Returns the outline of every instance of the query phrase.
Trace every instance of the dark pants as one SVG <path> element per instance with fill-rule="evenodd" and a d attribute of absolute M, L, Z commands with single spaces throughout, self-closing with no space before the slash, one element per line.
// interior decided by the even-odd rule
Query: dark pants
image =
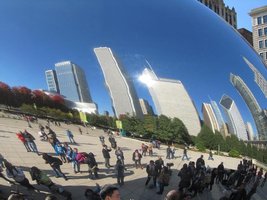
<path fill-rule="evenodd" d="M 30 147 L 29 147 L 27 142 L 25 142 L 23 143 L 28 153 L 29 152 L 31 151 Z"/>
<path fill-rule="evenodd" d="M 149 185 L 148 184 L 150 181 L 152 177 L 153 177 L 153 184 L 155 188 L 156 184 L 156 176 L 149 176 L 148 175 L 145 185 Z"/>
<path fill-rule="evenodd" d="M 23 181 L 19 182 L 17 181 L 19 184 L 25 187 L 29 190 L 34 190 L 35 188 L 30 184 L 28 179 L 26 177 Z"/>
<path fill-rule="evenodd" d="M 164 190 L 164 184 L 162 183 L 158 183 L 159 185 L 159 192 L 156 193 L 161 194 L 162 194 Z"/>
<path fill-rule="evenodd" d="M 67 179 L 67 178 L 63 172 L 61 171 L 60 166 L 52 166 L 52 168 L 56 174 L 57 177 L 63 177 L 66 181 Z"/>
<path fill-rule="evenodd" d="M 124 185 L 124 176 L 119 176 L 118 175 L 117 180 L 118 185 Z"/>

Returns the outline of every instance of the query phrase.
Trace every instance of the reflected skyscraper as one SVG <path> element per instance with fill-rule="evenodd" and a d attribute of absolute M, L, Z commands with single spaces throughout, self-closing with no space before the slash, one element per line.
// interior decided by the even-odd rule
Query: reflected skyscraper
<path fill-rule="evenodd" d="M 155 73 L 151 69 L 145 68 L 140 79 L 143 82 L 148 86 L 149 92 L 152 97 L 158 115 L 164 115 L 171 118 L 177 117 L 183 122 L 188 130 L 189 134 L 195 136 L 199 133 L 201 128 L 200 123 L 199 117 L 196 109 L 189 95 L 183 85 L 181 81 L 169 79 L 158 78 Z"/>
<path fill-rule="evenodd" d="M 144 115 L 154 115 L 153 109 L 152 109 L 151 105 L 149 105 L 148 101 L 144 99 L 139 99 L 139 101 L 142 111 Z"/>
<path fill-rule="evenodd" d="M 220 131 L 220 128 L 214 112 L 211 105 L 212 104 L 204 103 L 203 102 L 202 107 L 203 119 L 205 124 L 215 133 L 215 131 Z"/>
<path fill-rule="evenodd" d="M 53 92 L 60 93 L 59 89 L 58 84 L 57 78 L 55 70 L 46 70 L 45 72 L 46 80 L 48 88 L 48 91 Z"/>
<path fill-rule="evenodd" d="M 100 66 L 104 75 L 105 82 L 111 98 L 114 114 L 118 117 L 121 115 L 125 115 L 127 114 L 141 118 L 143 117 L 142 111 L 137 96 L 132 80 L 127 76 L 122 65 L 117 58 L 113 53 L 110 48 L 106 47 L 100 47 L 98 48 L 94 48 L 94 51 L 98 60 Z"/>
<path fill-rule="evenodd" d="M 239 139 L 245 140 L 249 139 L 247 137 L 246 128 L 244 122 L 240 113 L 233 99 L 226 95 L 223 95 L 220 101 L 220 104 L 223 108 L 225 112 L 225 114 L 228 119 L 228 124 L 229 132 L 232 134 L 236 135 Z"/>
<path fill-rule="evenodd" d="M 211 105 L 215 114 L 216 118 L 220 128 L 222 128 L 224 124 L 224 121 L 220 110 L 216 102 L 211 100 Z"/>
<path fill-rule="evenodd" d="M 247 64 L 254 73 L 254 80 L 260 88 L 263 93 L 267 99 L 267 82 L 263 75 L 261 74 L 257 68 L 244 57 L 243 58 Z M 267 32 L 266 33 L 267 35 Z"/>
<path fill-rule="evenodd" d="M 253 139 L 254 141 L 254 132 L 252 126 L 250 122 L 247 122 L 246 125 L 248 136 L 248 140 L 252 141 Z"/>
<path fill-rule="evenodd" d="M 79 66 L 75 64 L 70 61 L 63 61 L 65 62 L 60 62 L 55 64 L 56 74 L 57 75 L 60 92 L 60 94 L 64 95 L 66 98 L 74 102 L 80 102 L 91 103 L 92 101 L 91 96 L 89 90 L 84 72 Z"/>
<path fill-rule="evenodd" d="M 230 80 L 233 85 L 238 91 L 246 103 L 252 115 L 255 122 L 259 137 L 259 139 L 266 139 L 267 137 L 267 118 L 263 111 L 259 105 L 256 99 L 251 91 L 245 83 L 241 78 L 241 77 L 231 74 L 230 75 Z"/>

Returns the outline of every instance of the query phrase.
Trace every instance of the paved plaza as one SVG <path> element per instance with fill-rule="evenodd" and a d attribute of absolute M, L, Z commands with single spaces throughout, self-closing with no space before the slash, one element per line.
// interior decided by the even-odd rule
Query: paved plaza
<path fill-rule="evenodd" d="M 70 144 L 71 147 L 76 148 L 81 152 L 93 152 L 100 168 L 99 175 L 99 179 L 96 180 L 88 179 L 88 165 L 81 165 L 81 169 L 82 173 L 75 174 L 70 163 L 64 163 L 61 168 L 70 180 L 66 181 L 62 178 L 55 178 L 54 174 L 50 166 L 45 163 L 41 156 L 30 152 L 26 152 L 24 145 L 17 139 L 16 134 L 19 130 L 24 131 L 25 127 L 36 139 L 36 143 L 39 151 L 48 153 L 55 154 L 54 150 L 48 142 L 40 141 L 37 133 L 39 130 L 37 123 L 31 123 L 32 128 L 29 128 L 26 121 L 18 119 L 16 115 L 9 115 L 0 113 L 0 153 L 9 161 L 16 166 L 21 166 L 30 182 L 39 189 L 42 190 L 41 194 L 34 194 L 34 199 L 44 199 L 45 194 L 49 190 L 43 186 L 36 185 L 35 181 L 32 181 L 28 172 L 30 167 L 36 166 L 47 173 L 55 183 L 62 185 L 73 194 L 73 199 L 81 200 L 84 199 L 84 192 L 87 187 L 94 188 L 96 183 L 102 186 L 106 184 L 116 184 L 116 180 L 113 167 L 109 170 L 104 167 L 104 159 L 102 155 L 102 147 L 98 137 L 103 134 L 106 138 L 106 144 L 110 144 L 108 141 L 107 134 L 101 129 L 92 130 L 78 125 L 69 125 L 61 123 L 60 127 L 52 125 L 51 127 L 56 133 L 60 142 L 69 142 L 65 132 L 69 128 L 74 135 L 77 145 Z M 124 153 L 127 170 L 125 174 L 125 185 L 120 187 L 121 199 L 126 200 L 139 200 L 164 199 L 165 194 L 170 190 L 178 188 L 179 179 L 177 175 L 179 170 L 186 161 L 181 161 L 182 149 L 177 149 L 176 154 L 177 158 L 172 160 L 166 160 L 166 146 L 162 145 L 160 150 L 154 148 L 154 157 L 147 156 L 142 158 L 142 163 L 145 168 L 146 164 L 152 159 L 156 160 L 158 155 L 164 158 L 165 163 L 170 162 L 174 163 L 172 176 L 170 181 L 170 185 L 166 187 L 163 195 L 158 195 L 155 188 L 151 189 L 149 187 L 145 187 L 145 183 L 147 175 L 145 169 L 135 169 L 132 159 L 132 154 L 135 149 L 140 149 L 142 141 L 119 136 L 116 136 L 117 143 L 122 149 Z M 211 167 L 216 167 L 223 161 L 225 168 L 235 169 L 240 160 L 235 158 L 223 157 L 214 155 L 214 161 L 207 160 L 209 154 L 203 154 L 206 164 Z M 205 190 L 203 194 L 197 196 L 193 199 L 203 199 L 201 200 L 218 199 L 222 196 L 222 186 L 215 184 L 214 188 L 211 192 Z M 267 199 L 264 194 L 267 190 L 266 185 L 263 189 L 259 188 L 256 195 L 252 198 L 258 200 Z M 6 181 L 0 179 L 1 190 L 5 192 L 9 191 L 10 185 Z M 198 152 L 188 151 L 190 160 L 195 161 L 202 154 Z M 116 158 L 114 149 L 111 152 L 111 165 L 115 166 Z M 46 125 L 46 121 L 39 119 L 39 124 Z M 81 135 L 77 129 L 81 127 L 83 134 Z M 20 186 L 21 191 L 26 191 Z M 15 186 L 10 186 L 14 189 Z"/>

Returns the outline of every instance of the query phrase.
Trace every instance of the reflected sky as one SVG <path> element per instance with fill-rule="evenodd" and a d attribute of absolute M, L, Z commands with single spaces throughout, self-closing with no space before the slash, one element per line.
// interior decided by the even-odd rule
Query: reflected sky
<path fill-rule="evenodd" d="M 108 95 L 104 85 L 103 76 L 93 51 L 94 47 L 105 46 L 110 47 L 123 63 L 130 75 L 134 80 L 139 97 L 147 99 L 153 104 L 146 87 L 138 81 L 138 77 L 147 64 L 145 60 L 149 62 L 158 77 L 181 80 L 195 103 L 201 117 L 201 102 L 209 102 L 209 97 L 218 103 L 223 94 L 227 94 L 234 99 L 245 121 L 249 121 L 254 124 L 253 119 L 244 101 L 229 81 L 230 73 L 240 76 L 255 96 L 262 108 L 266 108 L 266 99 L 260 89 L 254 81 L 254 74 L 242 57 L 246 57 L 266 78 L 266 71 L 259 57 L 249 45 L 242 39 L 238 33 L 218 16 L 197 1 L 179 0 L 171 0 L 167 2 L 160 0 L 138 0 L 132 1 L 118 0 L 110 1 L 99 0 L 95 1 L 81 1 L 77 2 L 63 1 L 59 4 L 49 1 L 42 2 L 26 1 L 22 4 L 6 3 L 4 7 L 0 7 L 0 24 L 2 28 L 0 35 L 0 79 L 12 86 L 17 85 L 25 85 L 33 89 L 46 87 L 44 75 L 45 70 L 54 68 L 55 63 L 65 60 L 70 60 L 84 68 L 86 73 L 93 100 L 99 105 L 100 111 L 107 110 L 112 111 Z M 19 68 L 23 69 L 18 79 L 14 80 Z M 32 80 L 32 74 L 38 74 L 38 79 Z"/>

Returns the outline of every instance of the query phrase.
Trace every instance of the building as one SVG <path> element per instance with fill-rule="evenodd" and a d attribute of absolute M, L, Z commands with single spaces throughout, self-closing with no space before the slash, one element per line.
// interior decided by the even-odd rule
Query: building
<path fill-rule="evenodd" d="M 214 134 L 216 130 L 217 131 L 220 131 L 220 127 L 218 122 L 216 118 L 216 116 L 212 108 L 211 104 L 205 103 L 203 103 L 202 106 L 202 111 L 204 123 L 213 131 Z"/>
<path fill-rule="evenodd" d="M 48 91 L 58 93 L 60 93 L 58 85 L 58 82 L 55 70 L 47 70 L 46 72 L 45 70 L 46 81 L 47 83 Z"/>
<path fill-rule="evenodd" d="M 216 102 L 211 100 L 211 105 L 215 115 L 220 128 L 225 124 L 223 118 L 223 117 L 219 108 Z"/>
<path fill-rule="evenodd" d="M 257 68 L 244 57 L 243 58 L 247 64 L 254 73 L 254 80 L 260 88 L 263 93 L 267 99 L 267 82 L 263 75 L 259 72 Z"/>
<path fill-rule="evenodd" d="M 146 84 L 152 97 L 158 115 L 164 115 L 171 118 L 175 117 L 180 119 L 184 124 L 188 130 L 189 134 L 192 135 L 197 136 L 201 129 L 199 116 L 194 104 L 186 90 L 181 81 L 175 80 L 158 78 L 152 70 L 145 68 L 139 80 Z"/>
<path fill-rule="evenodd" d="M 143 118 L 142 110 L 139 103 L 135 89 L 132 81 L 126 73 L 124 68 L 118 58 L 114 54 L 110 48 L 106 47 L 101 47 L 97 48 L 94 48 L 94 51 L 98 60 L 100 66 L 102 70 L 107 88 L 112 102 L 112 107 L 115 115 L 118 119 L 122 115 L 126 115 L 135 116 L 138 118 Z"/>
<path fill-rule="evenodd" d="M 143 115 L 154 115 L 154 113 L 151 105 L 149 105 L 148 101 L 144 99 L 139 99 L 139 101 L 142 111 Z"/>
<path fill-rule="evenodd" d="M 236 135 L 239 139 L 243 140 L 247 140 L 248 139 L 247 137 L 245 124 L 239 111 L 233 99 L 226 95 L 223 95 L 220 101 L 220 105 L 221 105 L 225 112 L 225 114 L 228 120 L 228 125 L 229 133 L 232 134 Z"/>
<path fill-rule="evenodd" d="M 263 111 L 259 105 L 256 99 L 251 91 L 245 83 L 241 78 L 241 77 L 231 74 L 230 75 L 230 81 L 234 87 L 238 90 L 239 94 L 241 95 L 249 109 L 255 122 L 257 130 L 260 140 L 266 139 L 267 137 L 267 118 Z"/>
<path fill-rule="evenodd" d="M 225 4 L 223 0 L 197 0 L 200 2 L 205 5 L 216 13 L 220 16 L 227 22 L 236 29 L 237 27 L 237 19 L 235 10 L 234 6 L 231 10 L 229 7 L 230 6 L 225 6 Z"/>
<path fill-rule="evenodd" d="M 65 62 L 60 62 L 55 64 L 56 74 L 57 76 L 60 93 L 62 95 L 63 95 L 69 100 L 76 102 L 92 103 L 92 101 L 91 97 L 87 83 L 86 77 L 83 70 L 79 66 L 75 64 L 70 61 L 63 61 Z"/>
<path fill-rule="evenodd" d="M 253 141 L 254 139 L 254 132 L 252 126 L 250 122 L 247 122 L 246 125 L 247 132 L 248 136 L 248 140 Z"/>
<path fill-rule="evenodd" d="M 237 30 L 246 40 L 252 47 L 253 45 L 253 39 L 252 32 L 244 28 L 241 28 Z"/>
<path fill-rule="evenodd" d="M 261 57 L 266 66 L 267 66 L 267 6 L 263 6 L 263 7 L 256 8 L 251 10 L 252 11 L 248 14 L 252 17 L 252 26 L 253 40 L 253 44 L 254 48 L 258 53 Z"/>

